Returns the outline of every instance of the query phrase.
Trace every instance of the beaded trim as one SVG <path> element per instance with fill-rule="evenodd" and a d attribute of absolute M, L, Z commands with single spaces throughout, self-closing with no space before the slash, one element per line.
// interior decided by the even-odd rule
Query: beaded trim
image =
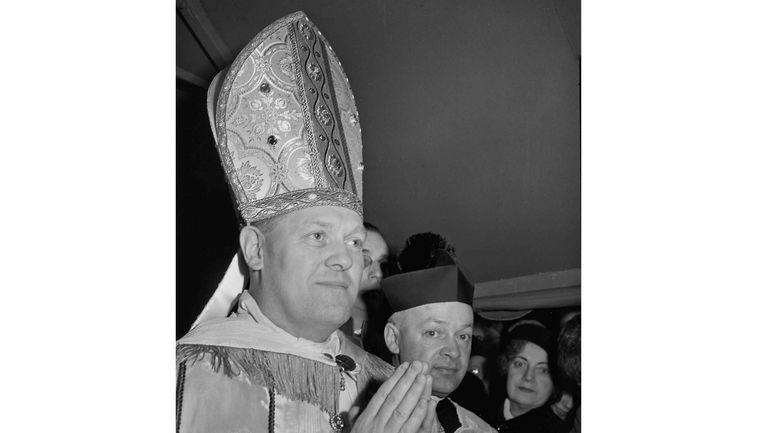
<path fill-rule="evenodd" d="M 268 425 L 268 429 L 269 433 L 275 433 L 275 388 L 273 385 L 269 390 L 269 410 Z"/>
<path fill-rule="evenodd" d="M 181 425 L 181 418 L 183 399 L 184 385 L 186 374 L 186 362 L 180 362 L 178 366 L 178 371 L 176 391 L 176 432 L 179 433 Z"/>
<path fill-rule="evenodd" d="M 278 216 L 297 210 L 314 206 L 338 206 L 348 208 L 362 216 L 363 211 L 360 199 L 349 191 L 337 189 L 328 190 L 318 189 L 303 189 L 280 194 L 269 198 L 239 206 L 239 210 L 244 219 L 248 223 Z"/>

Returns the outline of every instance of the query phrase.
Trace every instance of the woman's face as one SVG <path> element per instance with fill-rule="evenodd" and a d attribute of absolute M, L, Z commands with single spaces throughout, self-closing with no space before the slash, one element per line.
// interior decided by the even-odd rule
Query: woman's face
<path fill-rule="evenodd" d="M 554 388 L 548 367 L 548 357 L 546 351 L 537 345 L 530 343 L 526 343 L 522 350 L 509 364 L 507 376 L 507 393 L 509 399 L 523 409 L 532 409 L 542 406 L 549 398 Z"/>

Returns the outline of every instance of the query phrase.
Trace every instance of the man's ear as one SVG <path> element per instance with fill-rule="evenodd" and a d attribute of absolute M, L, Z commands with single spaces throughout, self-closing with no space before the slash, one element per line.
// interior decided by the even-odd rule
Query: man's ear
<path fill-rule="evenodd" d="M 396 354 L 400 353 L 399 348 L 399 344 L 400 334 L 398 329 L 393 323 L 389 322 L 385 324 L 384 332 L 384 336 L 385 342 L 387 347 L 391 353 Z"/>
<path fill-rule="evenodd" d="M 245 262 L 251 270 L 261 270 L 264 265 L 264 259 L 265 237 L 263 233 L 257 228 L 253 226 L 247 225 L 241 229 L 239 238 L 241 248 Z"/>

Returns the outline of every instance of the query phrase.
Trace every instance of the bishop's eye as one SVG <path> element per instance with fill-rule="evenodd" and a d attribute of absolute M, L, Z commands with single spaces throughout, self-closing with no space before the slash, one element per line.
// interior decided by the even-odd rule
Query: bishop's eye
<path fill-rule="evenodd" d="M 325 234 L 322 232 L 313 232 L 308 235 L 309 238 L 315 241 L 323 241 L 325 238 Z"/>
<path fill-rule="evenodd" d="M 351 239 L 349 242 L 350 245 L 354 248 L 358 250 L 364 249 L 363 248 L 363 240 L 359 239 Z"/>
<path fill-rule="evenodd" d="M 434 330 L 429 330 L 425 331 L 424 335 L 431 338 L 434 338 L 438 336 L 438 332 Z"/>

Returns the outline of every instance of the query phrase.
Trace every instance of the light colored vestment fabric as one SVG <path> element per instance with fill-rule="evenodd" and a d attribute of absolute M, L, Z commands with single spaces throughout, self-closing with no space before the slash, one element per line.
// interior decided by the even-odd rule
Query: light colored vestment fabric
<path fill-rule="evenodd" d="M 231 317 L 213 320 L 201 324 L 177 342 L 177 419 L 178 431 L 186 433 L 303 432 L 333 432 L 329 420 L 332 415 L 340 414 L 344 417 L 354 404 L 364 404 L 356 399 L 371 382 L 384 381 L 392 373 L 392 367 L 352 344 L 338 330 L 321 344 L 294 337 L 272 323 L 260 310 L 256 301 L 245 291 L 241 296 L 237 313 Z M 356 369 L 344 373 L 333 359 L 342 353 L 356 360 Z"/>
<path fill-rule="evenodd" d="M 461 424 L 461 427 L 457 429 L 455 433 L 469 433 L 473 432 L 490 433 L 497 433 L 497 430 L 492 427 L 477 415 L 452 401 L 452 402 L 457 409 L 458 417 Z"/>

